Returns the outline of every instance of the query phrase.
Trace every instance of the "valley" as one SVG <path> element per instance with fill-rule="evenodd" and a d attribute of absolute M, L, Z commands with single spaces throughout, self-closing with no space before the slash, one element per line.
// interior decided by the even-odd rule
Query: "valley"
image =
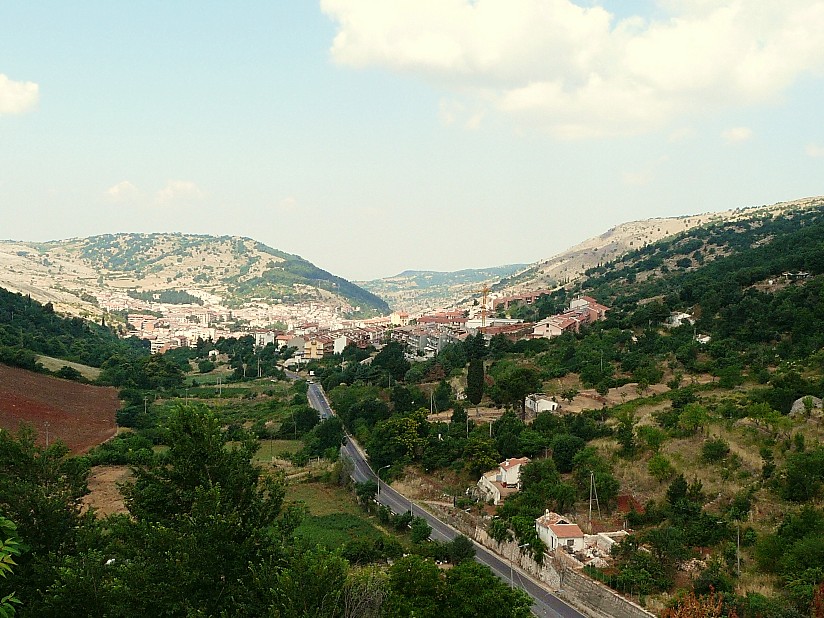
<path fill-rule="evenodd" d="M 160 279 L 128 286 L 95 298 L 101 318 L 63 317 L 55 303 L 4 291 L 0 297 L 0 356 L 7 367 L 4 415 L 20 412 L 0 433 L 0 453 L 28 453 L 4 460 L 0 504 L 39 545 L 20 563 L 21 574 L 50 569 L 48 525 L 31 522 L 12 496 L 39 496 L 37 505 L 74 518 L 94 506 L 99 528 L 71 527 L 93 537 L 102 528 L 113 542 L 97 539 L 104 557 L 118 565 L 96 578 L 78 574 L 74 586 L 109 589 L 112 603 L 127 589 L 131 611 L 147 609 L 142 596 L 157 580 L 134 578 L 131 560 L 158 574 L 185 564 L 165 598 L 172 604 L 190 574 L 202 572 L 191 557 L 220 539 L 240 546 L 206 581 L 237 568 L 233 587 L 239 596 L 260 585 L 242 574 L 249 559 L 263 567 L 280 550 L 292 578 L 307 569 L 337 569 L 340 578 L 310 600 L 322 615 L 366 569 L 379 573 L 386 598 L 424 612 L 428 596 L 400 586 L 401 566 L 428 578 L 439 596 L 476 566 L 465 553 L 471 538 L 541 580 L 556 594 L 589 615 L 669 616 L 688 602 L 723 603 L 728 616 L 807 616 L 824 589 L 817 560 L 824 521 L 821 397 L 824 393 L 824 336 L 819 318 L 824 277 L 824 197 L 715 217 L 638 244 L 607 260 L 609 242 L 593 262 L 576 261 L 580 248 L 568 252 L 569 278 L 541 279 L 543 271 L 511 267 L 486 295 L 453 299 L 452 305 L 414 313 L 399 309 L 374 317 L 343 316 L 343 308 L 311 323 L 273 310 L 323 304 L 296 298 L 264 308 L 213 285 L 162 288 Z M 489 593 L 504 615 L 522 616 L 532 601 L 484 570 Z M 420 276 L 462 293 L 492 271 L 451 276 L 406 274 L 396 292 Z M 79 602 L 68 591 L 47 599 L 23 577 L 16 579 L 35 610 Z M 81 532 L 69 532 L 59 564 L 68 565 L 86 551 Z M 164 328 L 207 328 L 172 346 L 155 346 Z M 353 472 L 347 456 L 358 444 L 381 479 Z M 411 502 L 414 514 L 388 510 L 376 497 L 389 486 L 400 493 L 394 503 Z M 208 590 L 190 588 L 193 607 L 227 607 Z M 465 535 L 448 542 L 426 522 L 436 515 Z M 279 603 L 309 602 L 304 594 L 279 581 Z M 37 438 L 30 447 L 15 432 L 20 419 L 33 423 Z M 26 475 L 40 456 L 54 458 L 33 486 Z M 110 277 L 115 255 L 95 241 L 95 251 Z M 321 387 L 336 416 L 315 411 Z M 253 540 L 265 530 L 280 539 L 264 548 Z M 115 297 L 135 304 L 116 321 Z M 68 483 L 58 494 L 39 494 L 37 487 Z M 171 554 L 157 555 L 146 547 L 168 542 Z M 73 474 L 91 474 L 88 494 Z M 49 576 L 62 583 L 71 571 L 64 567 Z M 75 404 L 71 389 L 94 394 Z M 59 438 L 77 458 L 53 449 Z M 125 521 L 105 519 L 109 513 L 129 513 Z M 211 520 L 212 507 L 229 517 Z"/>

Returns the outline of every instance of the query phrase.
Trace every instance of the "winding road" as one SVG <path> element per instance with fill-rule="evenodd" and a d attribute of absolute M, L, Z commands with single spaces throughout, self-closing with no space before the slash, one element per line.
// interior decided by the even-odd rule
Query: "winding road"
<path fill-rule="evenodd" d="M 533 598 L 532 613 L 541 618 L 586 618 L 583 614 L 560 599 L 542 585 L 515 566 L 483 546 L 473 541 L 476 551 L 476 560 L 486 565 L 500 578 L 522 589 Z M 411 510 L 415 516 L 424 517 L 432 529 L 431 539 L 441 541 L 450 541 L 460 533 L 381 481 L 368 464 L 366 455 L 349 435 L 340 450 L 352 463 L 351 477 L 357 482 L 376 481 L 379 489 L 376 499 L 397 514 Z M 310 405 L 318 411 L 322 420 L 335 414 L 319 384 L 309 383 L 307 394 Z M 298 377 L 289 371 L 289 377 Z"/>

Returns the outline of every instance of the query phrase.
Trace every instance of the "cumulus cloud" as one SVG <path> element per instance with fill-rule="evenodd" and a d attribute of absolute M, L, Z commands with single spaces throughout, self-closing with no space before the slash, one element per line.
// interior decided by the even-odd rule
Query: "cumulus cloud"
<path fill-rule="evenodd" d="M 106 195 L 111 199 L 115 201 L 122 201 L 132 199 L 139 195 L 139 191 L 135 185 L 128 181 L 124 180 L 114 185 L 106 190 Z"/>
<path fill-rule="evenodd" d="M 378 66 L 401 73 L 417 75 L 465 100 L 468 112 L 463 124 L 478 115 L 477 104 L 509 115 L 524 126 L 544 128 L 560 138 L 634 134 L 665 126 L 681 115 L 774 100 L 802 74 L 824 71 L 824 3 L 819 0 L 760 0 L 756 4 L 739 0 L 659 0 L 655 18 L 638 16 L 619 19 L 601 6 L 581 6 L 568 0 L 321 0 L 321 8 L 339 27 L 331 48 L 332 59 L 341 65 L 357 68 Z"/>
<path fill-rule="evenodd" d="M 23 113 L 35 106 L 38 100 L 39 94 L 39 86 L 35 83 L 14 81 L 10 79 L 4 74 L 0 74 L 0 115 L 15 114 Z"/>
<path fill-rule="evenodd" d="M 161 205 L 170 205 L 181 202 L 187 202 L 204 198 L 204 194 L 193 181 L 170 180 L 157 194 L 157 202 Z"/>
<path fill-rule="evenodd" d="M 729 144 L 747 141 L 752 137 L 753 133 L 751 129 L 747 127 L 733 127 L 722 132 L 722 139 Z"/>
<path fill-rule="evenodd" d="M 807 155 L 811 157 L 816 158 L 824 157 L 824 146 L 817 145 L 811 143 L 806 146 L 805 151 Z"/>

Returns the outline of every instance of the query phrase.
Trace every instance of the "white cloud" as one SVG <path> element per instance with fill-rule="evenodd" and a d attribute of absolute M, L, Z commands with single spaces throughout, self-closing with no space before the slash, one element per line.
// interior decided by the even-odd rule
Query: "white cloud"
<path fill-rule="evenodd" d="M 638 133 L 665 126 L 682 115 L 774 100 L 802 74 L 824 72 L 824 3 L 820 0 L 760 0 L 756 3 L 739 0 L 660 0 L 656 19 L 641 17 L 619 19 L 600 6 L 583 7 L 566 0 L 321 0 L 321 9 L 339 25 L 330 51 L 336 63 L 355 68 L 377 66 L 422 77 L 479 105 L 508 114 L 525 127 L 545 128 L 556 136 L 570 138 Z"/>
<path fill-rule="evenodd" d="M 161 205 L 169 205 L 182 202 L 187 202 L 203 198 L 205 194 L 200 190 L 194 182 L 177 180 L 171 180 L 157 193 L 157 202 Z"/>
<path fill-rule="evenodd" d="M 735 127 L 723 131 L 721 135 L 723 140 L 728 144 L 744 142 L 752 138 L 753 133 L 751 129 L 747 127 Z"/>
<path fill-rule="evenodd" d="M 106 195 L 111 199 L 115 201 L 123 201 L 133 199 L 139 195 L 139 191 L 135 185 L 128 181 L 124 180 L 114 185 L 106 190 Z"/>
<path fill-rule="evenodd" d="M 36 83 L 30 82 L 11 81 L 5 74 L 0 74 L 0 115 L 13 114 L 19 114 L 27 111 L 36 105 L 39 95 L 39 87 Z"/>
<path fill-rule="evenodd" d="M 817 145 L 811 143 L 806 146 L 805 151 L 807 155 L 811 157 L 816 158 L 824 157 L 824 146 Z"/>

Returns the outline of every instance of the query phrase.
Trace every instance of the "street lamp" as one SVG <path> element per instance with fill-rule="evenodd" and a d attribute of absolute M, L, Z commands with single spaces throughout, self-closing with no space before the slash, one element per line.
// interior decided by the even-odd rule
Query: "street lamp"
<path fill-rule="evenodd" d="M 380 481 L 381 483 L 380 475 L 380 471 L 387 468 L 391 467 L 391 464 L 386 464 L 388 465 L 383 466 L 378 469 L 376 474 L 377 478 L 377 496 L 380 496 Z"/>
<path fill-rule="evenodd" d="M 514 588 L 513 562 L 513 557 L 514 556 L 510 555 L 510 583 L 512 588 Z M 524 547 L 529 546 L 529 543 L 525 543 L 523 544 L 518 546 L 517 548 L 519 551 L 519 555 L 520 553 L 520 549 Z"/>

